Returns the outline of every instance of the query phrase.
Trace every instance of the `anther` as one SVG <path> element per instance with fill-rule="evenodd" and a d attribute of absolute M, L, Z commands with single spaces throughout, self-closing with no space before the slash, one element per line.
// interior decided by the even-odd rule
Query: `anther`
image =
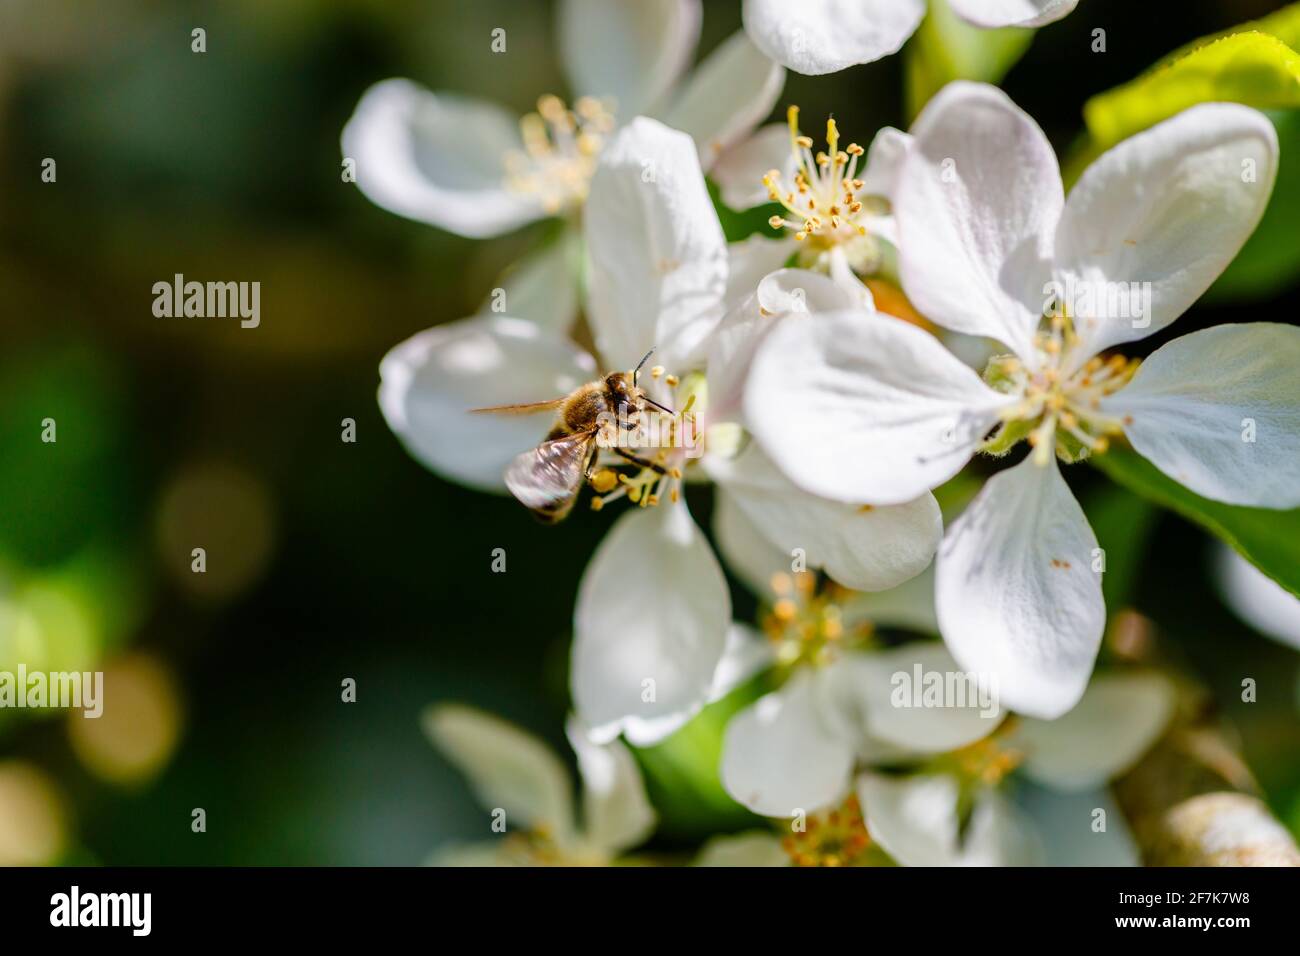
<path fill-rule="evenodd" d="M 595 474 L 592 478 L 590 483 L 593 489 L 597 492 L 603 494 L 613 490 L 618 484 L 618 474 L 611 470 L 607 469 L 603 469 Z"/>

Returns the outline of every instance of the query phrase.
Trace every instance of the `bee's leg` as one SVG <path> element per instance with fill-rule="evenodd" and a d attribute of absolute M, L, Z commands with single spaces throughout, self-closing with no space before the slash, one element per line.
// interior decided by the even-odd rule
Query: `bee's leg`
<path fill-rule="evenodd" d="M 615 447 L 610 449 L 623 458 L 639 466 L 650 470 L 661 476 L 665 476 L 670 474 L 669 470 L 662 465 L 645 458 L 636 455 L 620 447 Z"/>

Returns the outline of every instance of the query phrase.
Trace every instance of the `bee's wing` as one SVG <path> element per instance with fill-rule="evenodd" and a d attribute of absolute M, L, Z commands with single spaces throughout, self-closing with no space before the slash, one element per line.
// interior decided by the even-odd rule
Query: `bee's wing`
<path fill-rule="evenodd" d="M 564 397 L 546 401 L 530 403 L 485 407 L 470 409 L 471 413 L 488 413 L 502 415 L 528 415 L 558 408 L 565 401 Z"/>
<path fill-rule="evenodd" d="M 568 513 L 580 489 L 589 456 L 594 447 L 595 430 L 590 430 L 549 440 L 517 456 L 506 469 L 504 479 L 508 488 L 519 501 L 545 519 L 558 521 Z"/>

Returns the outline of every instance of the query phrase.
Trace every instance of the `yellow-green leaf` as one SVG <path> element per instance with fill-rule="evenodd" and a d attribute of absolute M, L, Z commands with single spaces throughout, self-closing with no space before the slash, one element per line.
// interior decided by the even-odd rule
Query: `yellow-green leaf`
<path fill-rule="evenodd" d="M 1198 103 L 1229 101 L 1264 109 L 1300 108 L 1300 54 L 1274 35 L 1253 31 L 1224 36 L 1197 48 L 1178 59 L 1164 63 L 1130 83 L 1090 99 L 1084 106 L 1085 120 L 1094 148 L 1101 151 Z"/>

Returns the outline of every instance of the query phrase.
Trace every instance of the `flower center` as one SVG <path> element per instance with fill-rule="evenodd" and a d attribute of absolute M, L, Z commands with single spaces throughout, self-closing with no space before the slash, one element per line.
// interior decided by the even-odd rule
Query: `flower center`
<path fill-rule="evenodd" d="M 850 795 L 842 806 L 830 811 L 809 816 L 802 831 L 797 828 L 782 838 L 782 847 L 797 867 L 835 867 L 865 865 L 872 844 L 856 795 Z"/>
<path fill-rule="evenodd" d="M 836 660 L 845 648 L 862 646 L 870 640 L 872 629 L 869 623 L 846 629 L 840 603 L 842 596 L 838 587 L 830 582 L 818 592 L 816 577 L 812 572 L 803 571 L 792 575 L 781 572 L 773 575 L 770 583 L 776 598 L 771 607 L 760 619 L 761 628 L 777 647 L 777 664 L 791 668 L 803 665 L 824 666 Z"/>
<path fill-rule="evenodd" d="M 1108 449 L 1109 436 L 1120 433 L 1127 420 L 1101 412 L 1101 401 L 1128 384 L 1141 361 L 1117 355 L 1106 358 L 1095 356 L 1076 369 L 1068 359 L 1078 340 L 1068 316 L 1054 315 L 1048 330 L 1037 333 L 1034 344 L 1038 360 L 1032 369 L 1015 356 L 996 356 L 985 371 L 985 378 L 994 389 L 1020 396 L 1020 401 L 1001 410 L 1002 427 L 986 444 L 984 451 L 1003 455 L 1023 437 L 1030 442 L 1036 464 L 1047 465 L 1053 451 L 1064 461 L 1073 462 Z"/>
<path fill-rule="evenodd" d="M 680 409 L 670 414 L 649 404 L 633 429 L 612 428 L 600 440 L 602 467 L 592 473 L 588 482 L 596 493 L 590 507 L 598 511 L 610 502 L 624 497 L 640 507 L 657 506 L 665 494 L 674 503 L 680 498 L 684 467 L 689 453 L 697 448 L 699 430 L 694 407 L 697 392 L 690 391 Z M 676 408 L 680 381 L 675 375 L 667 374 L 662 365 L 650 369 L 651 378 L 664 383 L 669 408 Z"/>
<path fill-rule="evenodd" d="M 536 112 L 525 115 L 520 122 L 524 151 L 513 151 L 506 156 L 507 187 L 513 191 L 538 196 L 545 211 L 552 215 L 581 204 L 586 198 L 591 178 L 595 171 L 598 155 L 614 125 L 614 115 L 602 102 L 592 97 L 582 97 L 569 110 L 559 97 L 548 94 L 539 98 Z"/>
<path fill-rule="evenodd" d="M 859 195 L 865 185 L 856 175 L 864 149 L 855 142 L 840 150 L 838 128 L 833 118 L 827 119 L 826 150 L 812 154 L 813 140 L 798 131 L 798 106 L 788 108 L 788 120 L 794 165 L 793 182 L 788 181 L 781 171 L 772 169 L 761 179 L 771 199 L 784 207 L 786 214 L 772 216 L 769 221 L 771 228 L 793 230 L 795 240 L 808 242 L 814 256 L 836 246 L 851 248 L 850 262 L 861 271 L 870 271 L 869 265 L 879 254 L 865 224 L 867 216 L 887 213 L 889 203 L 881 197 Z"/>
<path fill-rule="evenodd" d="M 1014 718 L 1008 718 L 1000 728 L 989 736 L 937 758 L 964 783 L 991 786 L 997 785 L 1018 767 L 1024 759 L 1024 754 L 1006 745 L 1005 739 L 1010 732 L 1009 727 L 1014 727 Z"/>

